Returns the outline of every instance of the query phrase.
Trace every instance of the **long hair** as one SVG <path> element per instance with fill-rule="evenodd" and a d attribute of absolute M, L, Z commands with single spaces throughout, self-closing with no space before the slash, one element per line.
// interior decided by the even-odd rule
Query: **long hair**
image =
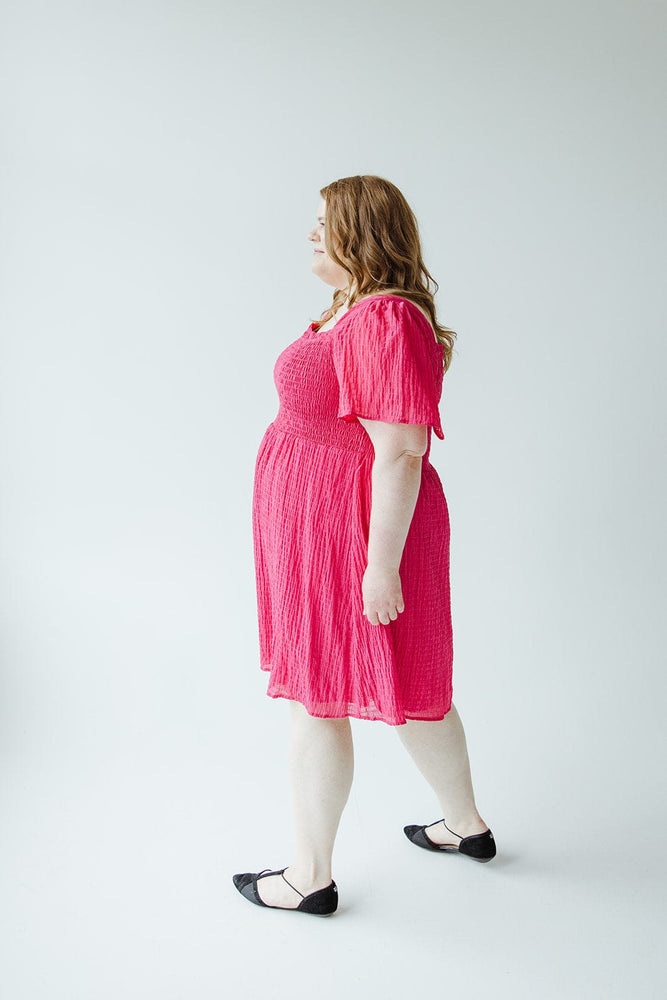
<path fill-rule="evenodd" d="M 386 179 L 373 175 L 356 175 L 335 180 L 321 189 L 320 194 L 326 203 L 325 246 L 330 257 L 352 277 L 349 307 L 360 298 L 374 294 L 396 294 L 413 301 L 428 313 L 438 341 L 444 345 L 443 362 L 445 372 L 450 366 L 456 332 L 439 324 L 437 320 L 434 298 L 439 286 L 423 263 L 417 220 L 405 197 L 397 187 Z M 327 315 L 336 313 L 348 298 L 347 289 L 336 289 L 331 307 L 321 314 L 321 323 Z"/>

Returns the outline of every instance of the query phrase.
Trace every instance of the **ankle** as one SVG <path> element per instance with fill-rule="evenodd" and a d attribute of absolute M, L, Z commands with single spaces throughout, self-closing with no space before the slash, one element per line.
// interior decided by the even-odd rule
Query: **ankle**
<path fill-rule="evenodd" d="M 285 873 L 286 877 L 296 886 L 301 889 L 305 887 L 308 891 L 312 891 L 314 886 L 323 888 L 329 886 L 332 880 L 331 868 L 322 866 L 311 862 L 296 862 L 289 866 Z"/>
<path fill-rule="evenodd" d="M 452 817 L 445 816 L 444 823 L 449 831 L 462 838 L 478 834 L 484 832 L 488 829 L 487 825 L 478 813 L 458 816 L 452 815 Z"/>

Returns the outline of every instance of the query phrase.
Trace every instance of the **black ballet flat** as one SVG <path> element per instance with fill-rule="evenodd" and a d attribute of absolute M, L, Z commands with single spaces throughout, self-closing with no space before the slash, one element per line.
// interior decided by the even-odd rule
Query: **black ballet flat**
<path fill-rule="evenodd" d="M 285 910 L 293 910 L 327 917 L 336 911 L 338 903 L 337 887 L 333 879 L 330 885 L 305 896 L 284 877 L 284 868 L 280 870 L 273 870 L 265 869 L 258 873 L 240 873 L 232 876 L 235 887 L 246 899 L 260 906 Z M 286 907 L 267 903 L 262 900 L 257 890 L 257 879 L 277 874 L 281 875 L 288 885 L 303 897 L 298 907 Z"/>
<path fill-rule="evenodd" d="M 404 833 L 413 844 L 428 850 L 442 852 L 459 853 L 480 862 L 487 862 L 497 855 L 494 837 L 490 829 L 480 834 L 470 836 L 463 838 L 458 846 L 452 845 L 443 845 L 435 844 L 428 836 L 425 827 L 433 824 L 427 824 L 422 826 L 416 825 L 404 826 Z"/>

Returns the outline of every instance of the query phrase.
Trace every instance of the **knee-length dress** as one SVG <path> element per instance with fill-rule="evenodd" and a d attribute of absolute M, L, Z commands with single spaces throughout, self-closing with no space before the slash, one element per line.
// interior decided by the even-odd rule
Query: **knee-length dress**
<path fill-rule="evenodd" d="M 353 717 L 400 725 L 408 719 L 441 720 L 451 707 L 453 651 L 449 571 L 450 515 L 439 474 L 429 461 L 432 430 L 444 440 L 438 407 L 442 391 L 444 346 L 436 341 L 429 321 L 413 303 L 400 296 L 378 295 L 359 300 L 326 332 L 313 323 L 276 358 L 273 375 L 279 398 L 278 414 L 263 435 L 256 458 L 253 488 L 252 517 L 261 669 L 269 672 L 267 696 L 299 700 L 312 717 Z M 428 445 L 421 464 L 421 481 L 399 568 L 405 610 L 392 622 L 374 625 L 363 615 L 362 579 L 366 566 L 372 496 L 371 481 L 374 450 L 369 434 L 356 418 L 426 425 Z"/>

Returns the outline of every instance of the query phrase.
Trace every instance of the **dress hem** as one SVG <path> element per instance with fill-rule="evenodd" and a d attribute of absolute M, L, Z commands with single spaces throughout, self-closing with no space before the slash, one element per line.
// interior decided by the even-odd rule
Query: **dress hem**
<path fill-rule="evenodd" d="M 348 712 L 340 716 L 330 715 L 319 715 L 311 711 L 305 703 L 300 699 L 294 696 L 287 694 L 270 693 L 267 689 L 266 696 L 276 700 L 291 700 L 296 701 L 303 706 L 311 717 L 331 719 L 353 718 L 371 722 L 376 721 L 383 722 L 392 727 L 404 725 L 408 721 L 442 721 L 451 710 L 452 704 L 451 700 L 449 707 L 442 716 L 431 717 L 423 716 L 414 716 L 404 712 L 404 719 L 398 721 L 394 721 L 383 716 L 365 716 L 357 714 L 353 712 Z M 270 666 L 261 665 L 261 669 L 266 672 L 272 670 Z"/>

